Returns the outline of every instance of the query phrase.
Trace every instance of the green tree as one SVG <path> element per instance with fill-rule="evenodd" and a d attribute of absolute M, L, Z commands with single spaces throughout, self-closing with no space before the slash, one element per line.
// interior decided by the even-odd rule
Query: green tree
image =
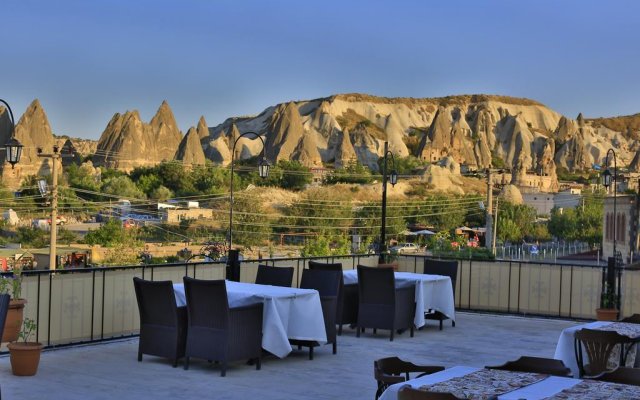
<path fill-rule="evenodd" d="M 42 248 L 46 247 L 49 243 L 49 233 L 43 230 L 37 228 L 29 227 L 18 227 L 16 232 L 17 234 L 17 241 L 26 247 L 37 248 Z"/>
<path fill-rule="evenodd" d="M 345 233 L 353 224 L 353 213 L 350 198 L 347 193 L 331 193 L 321 188 L 313 188 L 304 192 L 300 199 L 284 210 L 285 216 L 282 217 L 280 225 L 289 226 L 294 226 L 302 232 L 310 232 L 328 236 Z"/>
<path fill-rule="evenodd" d="M 357 184 L 362 184 L 371 183 L 374 179 L 369 168 L 356 161 L 352 161 L 345 167 L 336 169 L 329 173 L 324 178 L 324 183 L 327 184 L 346 183 Z"/>
<path fill-rule="evenodd" d="M 140 199 L 145 198 L 145 194 L 138 188 L 128 176 L 118 176 L 109 179 L 105 181 L 102 186 L 102 192 L 109 194 L 120 196 L 126 198 L 138 198 Z"/>
<path fill-rule="evenodd" d="M 536 212 L 534 208 L 527 205 L 518 205 L 503 201 L 499 203 L 498 214 L 498 219 L 497 234 L 499 239 L 511 241 L 520 241 L 526 238 L 532 239 L 531 232 L 536 220 Z"/>
<path fill-rule="evenodd" d="M 420 168 L 428 164 L 428 162 L 417 157 L 410 155 L 406 157 L 394 157 L 395 165 L 395 169 L 398 174 L 403 175 L 410 175 Z M 380 157 L 377 162 L 379 171 L 383 171 L 384 157 Z M 393 170 L 394 164 L 388 159 L 387 165 L 389 174 Z"/>
<path fill-rule="evenodd" d="M 125 244 L 130 245 L 134 242 L 136 242 L 134 235 L 123 226 L 120 220 L 116 219 L 110 219 L 98 229 L 88 232 L 84 239 L 86 244 L 93 245 L 99 245 L 105 247 L 114 247 Z"/>
<path fill-rule="evenodd" d="M 77 234 L 69 230 L 62 227 L 58 228 L 57 238 L 57 242 L 60 243 L 67 245 L 77 242 L 79 238 Z"/>
<path fill-rule="evenodd" d="M 244 194 L 234 195 L 233 233 L 234 242 L 249 246 L 263 244 L 268 241 L 272 232 L 265 210 L 260 201 L 245 195 Z"/>
<path fill-rule="evenodd" d="M 323 256 L 334 255 L 347 255 L 351 253 L 350 242 L 348 236 L 344 234 L 340 235 L 332 235 L 328 236 L 324 235 L 305 240 L 303 248 L 301 250 L 301 255 L 304 257 Z"/>
<path fill-rule="evenodd" d="M 382 210 L 380 202 L 368 202 L 356 208 L 353 231 L 360 235 L 363 239 L 361 244 L 365 246 L 374 242 L 379 242 L 379 238 L 381 230 L 381 216 Z M 403 216 L 406 210 L 402 206 L 403 202 L 388 202 L 386 212 L 386 226 L 385 230 L 387 242 L 390 237 L 394 237 L 406 230 L 406 222 Z"/>

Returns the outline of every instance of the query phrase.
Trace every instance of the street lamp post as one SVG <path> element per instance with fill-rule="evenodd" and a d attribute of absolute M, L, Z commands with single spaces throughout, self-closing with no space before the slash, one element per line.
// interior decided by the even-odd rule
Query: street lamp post
<path fill-rule="evenodd" d="M 388 142 L 384 142 L 384 147 L 383 177 L 382 188 L 382 194 L 381 227 L 379 253 L 379 263 L 381 264 L 385 262 L 386 245 L 386 208 L 387 186 L 387 179 L 394 187 L 397 182 L 398 176 L 396 169 L 395 160 L 392 152 L 388 148 Z M 391 157 L 393 169 L 388 177 L 387 173 L 387 164 L 389 155 Z"/>
<path fill-rule="evenodd" d="M 268 176 L 270 165 L 265 157 L 265 143 L 262 137 L 256 132 L 249 131 L 241 134 L 235 140 L 232 147 L 231 173 L 230 182 L 230 198 L 229 221 L 228 239 L 229 247 L 229 251 L 231 251 L 232 245 L 232 234 L 233 212 L 233 205 L 234 199 L 233 195 L 234 189 L 233 187 L 234 171 L 235 149 L 238 142 L 241 138 L 247 135 L 253 135 L 260 139 L 262 146 L 262 157 L 258 165 L 258 170 L 260 178 L 265 178 Z"/>
<path fill-rule="evenodd" d="M 21 157 L 23 146 L 14 136 L 15 130 L 15 122 L 11 108 L 7 102 L 1 99 L 0 98 L 0 103 L 4 104 L 8 111 L 10 119 L 11 126 L 10 139 L 5 145 L 6 153 L 6 161 L 10 163 L 13 170 L 15 164 L 19 162 Z"/>
<path fill-rule="evenodd" d="M 617 223 L 616 194 L 617 190 L 617 168 L 616 155 L 614 150 L 611 147 L 607 152 L 605 159 L 605 163 L 606 169 L 602 174 L 602 181 L 603 185 L 607 190 L 613 184 L 613 227 L 613 256 L 616 257 L 617 227 L 616 225 Z M 614 170 L 613 176 L 611 173 L 608 166 L 608 161 L 609 153 L 613 154 Z"/>

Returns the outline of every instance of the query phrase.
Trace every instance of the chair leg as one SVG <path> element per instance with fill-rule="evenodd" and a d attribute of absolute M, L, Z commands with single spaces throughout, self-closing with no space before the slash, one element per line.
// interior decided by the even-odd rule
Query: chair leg
<path fill-rule="evenodd" d="M 334 341 L 332 345 L 333 345 L 333 354 L 336 354 L 337 352 L 337 341 L 338 340 Z"/>
<path fill-rule="evenodd" d="M 375 328 L 373 328 L 373 334 L 376 334 L 377 333 L 377 329 Z"/>
<path fill-rule="evenodd" d="M 302 350 L 302 345 L 298 345 L 298 350 Z"/>
<path fill-rule="evenodd" d="M 173 359 L 173 362 L 172 367 L 175 368 L 177 367 L 178 362 L 178 358 L 174 358 L 176 359 Z"/>
<path fill-rule="evenodd" d="M 441 318 L 439 321 L 439 330 L 442 330 L 443 328 L 443 321 Z"/>
<path fill-rule="evenodd" d="M 452 321 L 452 327 L 455 327 L 456 325 L 455 321 L 453 319 Z"/>
<path fill-rule="evenodd" d="M 338 333 L 337 333 L 338 335 L 342 335 L 342 324 L 341 324 L 339 325 L 338 326 Z"/>
<path fill-rule="evenodd" d="M 258 357 L 256 361 L 256 370 L 260 370 L 261 368 L 261 357 Z"/>
<path fill-rule="evenodd" d="M 359 339 L 360 335 L 361 329 L 358 325 L 356 328 L 356 337 L 358 337 Z"/>
<path fill-rule="evenodd" d="M 313 360 L 314 348 L 314 346 L 310 346 L 309 349 L 309 360 Z"/>
<path fill-rule="evenodd" d="M 189 368 L 189 357 L 187 356 L 185 356 L 184 365 L 184 370 L 188 370 Z"/>
<path fill-rule="evenodd" d="M 226 375 L 227 363 L 226 359 L 221 365 L 221 377 L 225 377 Z"/>
<path fill-rule="evenodd" d="M 138 355 L 138 359 L 137 357 L 138 362 L 141 362 L 143 357 L 142 351 L 141 353 L 139 350 Z"/>
<path fill-rule="evenodd" d="M 394 331 L 393 327 L 390 331 L 390 341 L 393 341 L 394 337 Z"/>
<path fill-rule="evenodd" d="M 413 324 L 410 328 L 410 337 L 414 337 L 414 329 Z"/>

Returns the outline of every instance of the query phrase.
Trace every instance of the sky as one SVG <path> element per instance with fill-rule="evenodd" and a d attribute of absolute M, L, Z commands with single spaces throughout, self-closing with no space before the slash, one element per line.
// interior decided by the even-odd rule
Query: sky
<path fill-rule="evenodd" d="M 97 139 L 115 112 L 138 109 L 144 121 L 149 121 L 163 100 L 168 100 L 183 133 L 203 115 L 212 127 L 229 117 L 256 114 L 276 103 L 356 92 L 393 97 L 428 97 L 483 93 L 532 98 L 573 119 L 580 111 L 587 117 L 626 115 L 640 112 L 640 30 L 637 19 L 640 14 L 640 1 L 544 0 L 529 1 L 325 0 L 319 1 L 165 0 L 3 0 L 0 7 L 0 98 L 10 103 L 17 120 L 34 98 L 41 100 L 55 134 Z"/>

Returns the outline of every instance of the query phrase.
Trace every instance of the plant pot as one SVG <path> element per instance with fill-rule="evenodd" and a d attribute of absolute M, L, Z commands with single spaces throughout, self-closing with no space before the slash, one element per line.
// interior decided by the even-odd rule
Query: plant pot
<path fill-rule="evenodd" d="M 619 310 L 615 309 L 605 308 L 599 308 L 597 309 L 596 310 L 596 316 L 598 321 L 615 321 L 619 318 L 618 317 Z"/>
<path fill-rule="evenodd" d="M 2 333 L 2 337 L 1 342 L 13 342 L 18 339 L 18 335 L 22 326 L 24 308 L 27 301 L 24 299 L 12 299 L 10 302 L 9 308 L 5 323 L 4 329 Z"/>
<path fill-rule="evenodd" d="M 17 376 L 32 376 L 36 374 L 39 364 L 42 347 L 43 347 L 41 343 L 31 342 L 13 342 L 8 344 L 8 348 L 10 353 L 10 360 L 13 374 Z"/>

